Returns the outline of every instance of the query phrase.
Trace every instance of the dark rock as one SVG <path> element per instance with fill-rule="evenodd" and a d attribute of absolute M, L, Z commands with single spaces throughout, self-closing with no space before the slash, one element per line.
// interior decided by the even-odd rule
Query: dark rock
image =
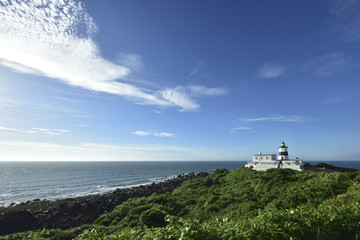
<path fill-rule="evenodd" d="M 8 234 L 13 232 L 24 231 L 31 229 L 37 226 L 37 222 L 36 219 L 30 212 L 26 211 L 17 211 L 19 212 L 2 213 L 0 216 L 0 235 Z"/>

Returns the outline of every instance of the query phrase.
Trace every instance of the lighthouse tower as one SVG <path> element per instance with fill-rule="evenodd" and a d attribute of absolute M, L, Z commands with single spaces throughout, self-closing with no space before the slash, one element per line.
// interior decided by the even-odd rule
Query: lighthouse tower
<path fill-rule="evenodd" d="M 287 147 L 283 141 L 281 145 L 279 148 L 278 160 L 289 160 Z"/>

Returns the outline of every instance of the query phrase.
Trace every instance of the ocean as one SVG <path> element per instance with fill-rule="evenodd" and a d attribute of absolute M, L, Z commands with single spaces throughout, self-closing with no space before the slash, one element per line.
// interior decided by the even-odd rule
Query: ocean
<path fill-rule="evenodd" d="M 56 199 L 89 195 L 110 192 L 118 188 L 124 188 L 146 184 L 154 182 L 159 182 L 183 173 L 211 172 L 218 168 L 223 169 L 234 170 L 246 164 L 246 161 L 164 161 L 122 162 L 117 162 L 0 162 L 0 206 L 8 206 L 12 203 L 18 203 L 36 199 L 41 199 L 56 200 Z M 326 163 L 342 167 L 348 167 L 360 169 L 360 161 L 326 161 Z M 314 161 L 306 161 L 312 164 L 317 163 Z"/>

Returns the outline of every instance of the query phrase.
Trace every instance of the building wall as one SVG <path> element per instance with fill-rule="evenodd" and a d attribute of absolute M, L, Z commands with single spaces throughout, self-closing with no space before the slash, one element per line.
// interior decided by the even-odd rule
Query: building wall
<path fill-rule="evenodd" d="M 276 158 L 276 155 L 274 154 L 254 154 L 252 158 L 253 161 L 266 160 L 274 160 L 275 162 Z"/>

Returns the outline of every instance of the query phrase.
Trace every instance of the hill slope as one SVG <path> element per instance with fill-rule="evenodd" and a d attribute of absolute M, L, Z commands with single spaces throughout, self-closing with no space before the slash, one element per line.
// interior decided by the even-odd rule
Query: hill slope
<path fill-rule="evenodd" d="M 34 239 L 48 238 L 59 239 L 70 239 L 74 237 L 78 239 L 194 239 L 359 239 L 360 227 L 360 171 L 352 172 L 316 173 L 309 171 L 299 172 L 287 169 L 272 169 L 265 172 L 257 172 L 243 167 L 231 172 L 220 170 L 204 178 L 188 181 L 171 193 L 161 194 L 154 194 L 149 197 L 131 199 L 116 207 L 113 211 L 98 218 L 94 224 L 64 231 L 57 230 L 11 235 L 7 239 L 23 236 L 27 236 Z"/>

